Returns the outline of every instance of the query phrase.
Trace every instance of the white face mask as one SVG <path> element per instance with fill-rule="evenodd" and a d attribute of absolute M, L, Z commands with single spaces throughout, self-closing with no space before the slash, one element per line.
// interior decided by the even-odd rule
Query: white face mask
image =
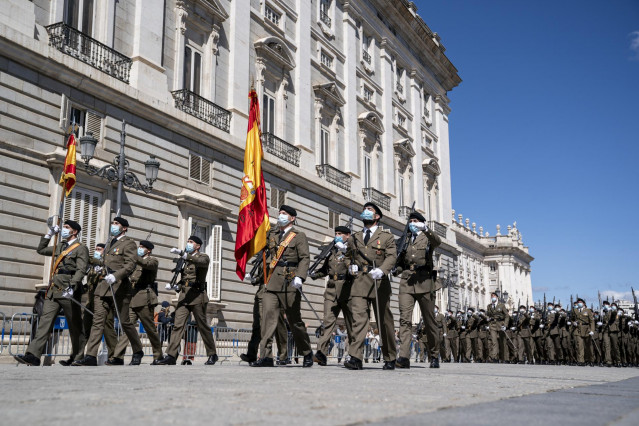
<path fill-rule="evenodd" d="M 279 214 L 277 222 L 278 226 L 283 227 L 289 224 L 290 223 L 289 216 L 286 214 Z"/>

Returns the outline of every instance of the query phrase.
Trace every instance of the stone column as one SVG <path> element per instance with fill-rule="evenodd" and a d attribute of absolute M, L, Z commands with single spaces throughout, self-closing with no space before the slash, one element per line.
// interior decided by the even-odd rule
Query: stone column
<path fill-rule="evenodd" d="M 233 114 L 230 133 L 232 135 L 246 134 L 249 104 L 248 94 L 251 75 L 256 75 L 256 70 L 250 62 L 250 55 L 254 48 L 251 38 L 250 27 L 251 18 L 250 9 L 244 1 L 231 1 L 230 6 L 229 20 L 237 24 L 230 25 L 229 38 L 229 79 L 228 108 Z"/>
<path fill-rule="evenodd" d="M 441 170 L 441 174 L 438 178 L 439 187 L 438 196 L 440 201 L 439 206 L 439 218 L 450 218 L 452 207 L 452 200 L 451 187 L 449 142 L 448 117 L 450 110 L 448 106 L 448 99 L 444 96 L 439 95 L 435 97 L 435 108 L 433 120 L 438 136 L 438 148 L 439 152 L 436 153 L 439 159 L 439 165 Z"/>
<path fill-rule="evenodd" d="M 384 91 L 382 98 L 381 109 L 383 116 L 383 124 L 385 131 L 380 138 L 383 153 L 380 164 L 377 166 L 383 168 L 385 177 L 384 182 L 380 183 L 378 190 L 385 193 L 393 192 L 395 178 L 395 174 L 393 158 L 393 142 L 392 138 L 393 132 L 393 110 L 392 103 L 394 90 L 393 85 L 393 78 L 394 72 L 392 66 L 392 59 L 393 51 L 389 44 L 388 39 L 384 38 L 381 43 L 380 50 L 380 54 L 381 64 L 380 69 L 381 85 Z"/>
<path fill-rule="evenodd" d="M 343 118 L 345 127 L 343 140 L 344 146 L 343 152 L 344 158 L 344 167 L 343 171 L 350 174 L 355 177 L 363 177 L 363 171 L 360 171 L 358 166 L 360 159 L 359 126 L 357 116 L 357 93 L 359 89 L 357 82 L 356 71 L 358 59 L 357 52 L 357 25 L 356 21 L 359 17 L 355 11 L 349 6 L 345 5 L 344 9 L 343 28 L 343 39 L 344 43 L 343 50 L 346 57 L 346 61 L 344 65 L 345 98 L 346 102 L 343 108 Z M 353 182 L 352 193 L 356 190 L 355 179 Z M 355 193 L 361 193 L 361 190 Z"/>
<path fill-rule="evenodd" d="M 412 127 L 411 132 L 414 138 L 413 145 L 416 154 L 413 160 L 414 175 L 419 176 L 423 176 L 422 164 L 424 155 L 421 148 L 422 144 L 421 135 L 421 100 L 420 93 L 421 89 L 417 77 L 417 72 L 413 68 L 409 75 L 409 88 L 411 95 L 410 109 L 413 115 Z M 410 189 L 413 199 L 409 202 L 416 201 L 415 209 L 423 213 L 427 211 L 424 193 L 424 188 L 421 184 L 422 179 L 414 178 Z"/>
<path fill-rule="evenodd" d="M 310 70 L 311 62 L 311 23 L 312 5 L 310 1 L 306 0 L 296 0 L 296 10 L 298 14 L 296 26 L 296 43 L 297 49 L 295 53 L 295 60 L 296 66 L 293 77 L 295 82 L 295 109 L 296 121 L 294 127 L 294 141 L 289 142 L 308 151 L 312 150 L 312 141 L 310 137 L 313 131 L 312 127 L 313 123 L 312 115 L 313 111 L 312 99 L 313 91 L 311 84 L 311 74 Z"/>

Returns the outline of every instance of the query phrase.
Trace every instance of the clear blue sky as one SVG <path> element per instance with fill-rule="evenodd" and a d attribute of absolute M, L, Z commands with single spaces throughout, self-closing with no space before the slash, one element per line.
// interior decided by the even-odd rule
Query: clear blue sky
<path fill-rule="evenodd" d="M 488 0 L 416 1 L 420 14 L 432 30 L 441 36 L 447 55 L 458 69 L 463 82 L 451 92 L 450 134 L 453 208 L 495 235 L 495 224 L 505 227 L 515 220 L 535 260 L 531 263 L 534 298 L 557 296 L 563 303 L 576 293 L 596 304 L 597 290 L 630 294 L 630 285 L 639 290 L 639 124 L 639 1 L 545 0 L 536 1 Z"/>

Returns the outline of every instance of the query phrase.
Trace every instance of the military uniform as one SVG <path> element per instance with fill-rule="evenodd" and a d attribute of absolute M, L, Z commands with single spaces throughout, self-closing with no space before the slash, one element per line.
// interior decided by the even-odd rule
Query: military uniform
<path fill-rule="evenodd" d="M 82 315 L 81 308 L 70 300 L 63 296 L 63 292 L 70 287 L 74 290 L 73 297 L 78 301 L 82 293 L 82 279 L 86 273 L 89 257 L 87 247 L 76 239 L 68 242 L 59 242 L 55 248 L 55 257 L 57 261 L 62 253 L 76 243 L 80 244 L 65 255 L 59 263 L 53 275 L 52 284 L 47 293 L 35 337 L 31 341 L 26 351 L 39 359 L 48 339 L 59 311 L 61 307 L 68 323 L 72 346 L 71 359 L 81 359 L 83 354 L 86 341 L 82 328 Z M 52 256 L 54 248 L 49 246 L 50 238 L 42 237 L 36 251 L 43 256 Z"/>
<path fill-rule="evenodd" d="M 95 290 L 100 280 L 106 275 L 104 265 L 103 259 L 98 260 L 92 256 L 89 261 L 89 266 L 86 283 L 86 308 L 93 313 L 95 309 Z M 113 311 L 109 311 L 104 328 L 104 338 L 108 352 L 108 358 L 112 358 L 118 342 L 118 337 L 115 330 L 114 319 L 114 315 Z M 85 310 L 83 316 L 83 332 L 87 341 L 90 336 L 93 320 L 93 315 Z"/>
<path fill-rule="evenodd" d="M 387 362 L 395 362 L 397 352 L 395 340 L 393 315 L 390 308 L 391 286 L 388 275 L 395 263 L 397 254 L 395 240 L 393 233 L 378 226 L 372 233 L 369 228 L 356 232 L 349 238 L 347 254 L 353 264 L 358 267 L 358 272 L 355 274 L 351 290 L 350 306 L 353 317 L 353 338 L 348 351 L 351 356 L 361 361 L 369 322 L 369 315 L 372 304 L 381 339 L 383 359 Z M 377 282 L 378 303 L 380 312 L 377 313 L 375 283 L 369 273 L 373 269 L 373 265 L 363 258 L 360 251 L 382 271 L 384 275 Z M 411 327 L 407 327 L 407 331 L 400 332 L 402 345 L 407 344 L 406 357 L 410 356 Z M 366 233 L 371 233 L 365 244 Z M 432 304 L 429 311 L 433 315 Z M 410 325 L 410 318 L 405 323 Z"/>
<path fill-rule="evenodd" d="M 483 349 L 481 340 L 479 334 L 480 325 L 481 319 L 478 312 L 474 312 L 468 319 L 467 323 L 468 337 L 470 340 L 470 353 L 474 362 L 482 362 L 483 358 Z"/>
<path fill-rule="evenodd" d="M 434 311 L 436 290 L 441 289 L 441 285 L 433 276 L 433 263 L 432 256 L 435 248 L 441 244 L 441 239 L 432 230 L 426 229 L 415 236 L 411 235 L 411 239 L 404 254 L 400 260 L 396 273 L 401 274 L 399 289 L 399 306 L 400 314 L 399 329 L 401 342 L 400 351 L 400 358 L 410 358 L 410 335 L 412 324 L 412 316 L 415 304 L 419 305 L 424 321 L 424 331 L 428 344 L 428 352 L 430 360 L 438 359 L 440 350 L 441 339 L 445 323 L 443 315 L 439 314 L 439 323 L 436 322 Z"/>
<path fill-rule="evenodd" d="M 577 356 L 577 362 L 581 364 L 588 362 L 593 362 L 592 345 L 592 338 L 591 331 L 594 335 L 595 327 L 595 323 L 592 311 L 585 306 L 579 310 L 579 308 L 574 311 L 575 323 L 576 327 L 575 336 Z"/>
<path fill-rule="evenodd" d="M 455 362 L 459 362 L 459 335 L 460 323 L 455 315 L 448 315 L 446 323 L 447 329 L 447 335 L 445 340 L 446 348 L 446 354 L 444 359 L 450 363 L 452 359 Z"/>
<path fill-rule="evenodd" d="M 175 313 L 175 319 L 166 354 L 174 359 L 178 357 L 183 336 L 188 318 L 192 314 L 205 347 L 208 358 L 216 355 L 216 348 L 210 325 L 206 316 L 208 302 L 206 278 L 210 261 L 209 255 L 197 251 L 192 253 L 186 253 L 184 269 L 179 284 L 179 296 Z"/>
<path fill-rule="evenodd" d="M 447 321 L 445 316 L 441 313 L 437 313 L 435 316 L 435 323 L 437 328 L 437 332 L 438 338 L 439 343 L 436 348 L 437 356 L 441 356 L 442 361 L 446 359 L 446 350 L 445 339 L 448 333 Z"/>
<path fill-rule="evenodd" d="M 158 303 L 156 278 L 159 264 L 158 259 L 150 255 L 142 257 L 138 256 L 136 259 L 136 268 L 130 277 L 131 285 L 129 311 L 121 315 L 129 315 L 130 322 L 134 324 L 139 319 L 143 326 L 153 350 L 153 356 L 156 361 L 162 358 L 162 346 L 154 319 L 154 311 Z M 125 335 L 121 337 L 115 350 L 114 357 L 122 360 L 129 342 L 127 336 Z"/>
<path fill-rule="evenodd" d="M 461 319 L 460 324 L 460 330 L 459 335 L 461 359 L 461 362 L 470 362 L 472 355 L 472 344 L 470 334 L 470 328 L 468 325 L 468 315 L 466 312 Z"/>
<path fill-rule="evenodd" d="M 488 304 L 486 311 L 486 313 L 489 319 L 489 330 L 491 338 L 489 353 L 490 358 L 493 362 L 499 358 L 501 361 L 505 361 L 507 352 L 505 330 L 509 320 L 509 314 L 507 309 L 503 303 L 499 302 Z"/>
<path fill-rule="evenodd" d="M 350 297 L 352 282 L 352 277 L 348 273 L 348 269 L 350 265 L 350 259 L 336 248 L 334 248 L 323 264 L 321 268 L 315 273 L 314 278 L 318 279 L 327 276 L 329 277 L 324 294 L 324 319 L 323 323 L 324 327 L 317 343 L 317 350 L 327 356 L 331 336 L 337 324 L 337 318 L 342 311 L 347 332 L 350 343 L 353 334 L 352 325 L 352 315 L 348 302 Z"/>
<path fill-rule="evenodd" d="M 285 233 L 281 234 L 279 229 L 271 229 L 268 236 L 267 258 L 270 277 L 265 286 L 263 297 L 260 359 L 270 358 L 271 354 L 269 344 L 278 327 L 281 310 L 284 310 L 289 325 L 295 341 L 298 353 L 307 356 L 312 352 L 306 328 L 301 316 L 301 292 L 290 285 L 295 276 L 305 282 L 310 262 L 308 242 L 305 234 L 289 226 Z M 280 258 L 275 262 L 280 244 L 283 248 Z M 270 263 L 275 263 L 271 269 Z"/>
<path fill-rule="evenodd" d="M 519 337 L 521 338 L 522 344 L 519 357 L 522 362 L 524 354 L 525 354 L 528 364 L 534 364 L 534 359 L 533 352 L 534 344 L 532 336 L 532 330 L 533 322 L 532 315 L 529 313 L 520 314 L 518 328 Z"/>
<path fill-rule="evenodd" d="M 619 324 L 619 319 L 616 310 L 606 310 L 602 319 L 603 325 L 603 344 L 605 356 L 605 363 L 608 365 L 616 365 L 621 364 L 619 334 L 620 329 Z"/>
<path fill-rule="evenodd" d="M 559 326 L 559 314 L 553 310 L 548 313 L 547 318 L 546 337 L 545 335 L 546 343 L 546 347 L 548 360 L 552 363 L 560 363 L 562 359 Z"/>

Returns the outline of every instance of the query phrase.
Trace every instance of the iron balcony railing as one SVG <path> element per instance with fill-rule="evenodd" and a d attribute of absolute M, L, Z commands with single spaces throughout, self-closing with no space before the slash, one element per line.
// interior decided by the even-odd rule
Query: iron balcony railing
<path fill-rule="evenodd" d="M 320 14 L 320 19 L 327 27 L 331 28 L 332 22 L 331 18 L 325 12 L 321 11 Z"/>
<path fill-rule="evenodd" d="M 409 206 L 400 206 L 399 209 L 398 213 L 400 217 L 408 218 L 411 212 L 411 207 Z"/>
<path fill-rule="evenodd" d="M 231 112 L 204 98 L 187 89 L 183 89 L 171 92 L 174 99 L 176 108 L 177 108 L 210 124 L 226 132 L 230 132 L 230 126 Z"/>
<path fill-rule="evenodd" d="M 126 83 L 130 82 L 129 81 L 130 70 L 132 65 L 132 60 L 124 55 L 81 32 L 69 26 L 62 22 L 46 26 L 49 37 L 49 45 L 54 47 L 58 50 Z"/>
<path fill-rule="evenodd" d="M 324 178 L 328 182 L 333 184 L 346 191 L 350 192 L 351 186 L 352 177 L 347 174 L 328 164 L 321 164 L 316 166 L 317 174 L 318 172 L 319 177 Z"/>
<path fill-rule="evenodd" d="M 428 226 L 432 229 L 435 233 L 444 238 L 446 238 L 446 226 L 438 222 L 434 221 L 430 221 Z"/>
<path fill-rule="evenodd" d="M 390 197 L 377 190 L 373 188 L 363 188 L 362 192 L 364 197 L 366 201 L 369 201 L 374 203 L 379 207 L 385 210 L 390 211 L 390 201 L 391 201 Z"/>
<path fill-rule="evenodd" d="M 371 55 L 365 50 L 363 50 L 363 58 L 366 63 L 371 64 Z"/>
<path fill-rule="evenodd" d="M 265 150 L 271 154 L 286 161 L 294 166 L 299 167 L 300 157 L 301 152 L 300 149 L 288 143 L 282 139 L 268 132 L 262 134 L 262 145 Z"/>

